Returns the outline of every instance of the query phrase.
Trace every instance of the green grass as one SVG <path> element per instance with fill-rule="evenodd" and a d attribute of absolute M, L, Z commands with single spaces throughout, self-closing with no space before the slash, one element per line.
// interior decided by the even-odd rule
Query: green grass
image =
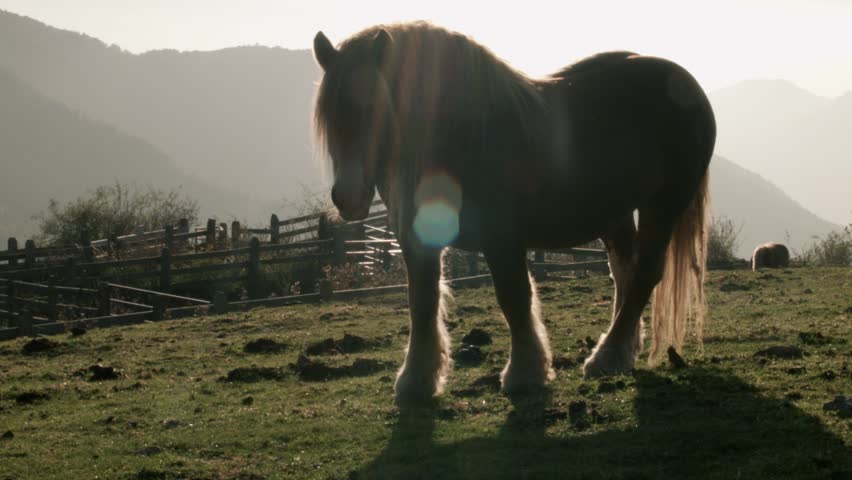
<path fill-rule="evenodd" d="M 481 366 L 454 368 L 444 395 L 427 407 L 401 411 L 392 405 L 393 368 L 369 375 L 318 382 L 303 382 L 287 368 L 309 343 L 349 333 L 377 340 L 378 347 L 359 354 L 314 357 L 335 366 L 349 365 L 358 357 L 400 364 L 407 331 L 407 302 L 402 294 L 319 306 L 302 305 L 90 331 L 81 337 L 52 337 L 61 344 L 54 352 L 22 356 L 24 339 L 0 343 L 0 434 L 10 430 L 15 437 L 0 440 L 0 479 L 247 479 L 478 478 L 610 478 L 614 479 L 689 478 L 849 478 L 852 473 L 852 421 L 821 408 L 837 394 L 852 395 L 852 268 L 806 268 L 764 273 L 712 271 L 707 284 L 710 313 L 702 358 L 691 343 L 684 354 L 690 368 L 679 370 L 640 363 L 634 375 L 599 381 L 583 381 L 579 365 L 560 370 L 549 392 L 509 400 L 486 382 L 508 358 L 508 334 L 490 288 L 457 291 L 450 325 L 455 347 L 474 326 L 488 330 L 494 339 Z M 612 288 L 607 277 L 542 282 L 539 289 L 555 356 L 574 359 L 586 353 L 585 337 L 597 338 L 609 324 Z M 250 366 L 283 367 L 285 378 L 244 384 L 219 381 L 233 368 Z M 120 380 L 92 382 L 74 373 L 95 363 L 119 367 L 126 376 Z M 761 359 L 753 354 L 772 345 L 796 345 L 807 354 L 800 360 Z M 288 343 L 283 354 L 244 354 L 243 345 L 260 337 Z M 567 414 L 572 402 L 585 401 L 588 414 L 578 423 Z M 829 339 L 820 344 L 804 343 L 798 334 L 816 331 Z M 48 395 L 30 404 L 19 404 L 15 398 L 29 391 Z M 614 392 L 598 393 L 600 383 L 618 383 Z"/>

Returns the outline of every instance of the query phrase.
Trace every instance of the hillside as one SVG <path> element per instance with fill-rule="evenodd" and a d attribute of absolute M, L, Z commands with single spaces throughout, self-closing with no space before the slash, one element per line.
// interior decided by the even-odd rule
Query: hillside
<path fill-rule="evenodd" d="M 471 350 L 482 355 L 458 356 L 442 396 L 419 408 L 395 408 L 392 403 L 393 379 L 407 341 L 407 299 L 403 293 L 355 301 L 270 308 L 88 331 L 85 335 L 48 337 L 57 344 L 40 353 L 21 353 L 29 338 L 0 342 L 1 477 L 23 479 L 103 478 L 108 479 L 326 480 L 361 479 L 694 479 L 845 479 L 852 471 L 852 433 L 849 421 L 822 405 L 850 392 L 850 268 L 795 268 L 770 272 L 710 271 L 707 283 L 708 315 L 703 358 L 690 340 L 683 355 L 689 367 L 675 369 L 666 364 L 650 368 L 642 357 L 632 375 L 590 381 L 582 379 L 581 364 L 590 351 L 586 340 L 596 338 L 606 329 L 614 292 L 610 280 L 601 274 L 573 280 L 546 280 L 538 285 L 543 308 L 558 372 L 549 389 L 508 398 L 498 392 L 498 374 L 508 358 L 510 338 L 491 288 L 458 290 L 448 315 L 453 351 L 459 351 L 464 337 L 475 328 L 484 331 L 494 342 Z M 309 345 L 347 336 L 363 349 L 314 351 L 306 358 Z M 95 363 L 118 370 L 117 379 L 97 378 L 86 370 Z M 780 358 L 760 351 L 784 345 L 799 358 Z"/>
<path fill-rule="evenodd" d="M 35 231 L 31 216 L 47 207 L 50 198 L 66 201 L 83 195 L 88 189 L 117 182 L 155 185 L 160 188 L 179 188 L 188 195 L 199 200 L 202 215 L 216 214 L 221 218 L 246 211 L 250 204 L 244 197 L 205 184 L 180 170 L 171 159 L 146 141 L 126 134 L 110 126 L 90 119 L 30 89 L 11 74 L 0 67 L 0 156 L 3 168 L 0 177 L 0 238 L 4 243 L 7 236 L 27 237 Z"/>
<path fill-rule="evenodd" d="M 713 215 L 729 217 L 738 226 L 743 226 L 739 236 L 740 244 L 737 254 L 743 258 L 749 258 L 755 246 L 768 241 L 786 242 L 789 235 L 789 246 L 797 251 L 812 242 L 812 235 L 822 235 L 839 227 L 812 214 L 775 185 L 758 175 L 718 155 L 711 162 L 711 190 Z"/>
<path fill-rule="evenodd" d="M 40 92 L 90 116 L 148 141 L 174 160 L 180 168 L 213 185 L 224 186 L 262 201 L 296 200 L 303 195 L 303 186 L 316 189 L 320 181 L 320 168 L 311 149 L 310 108 L 319 72 L 309 52 L 262 47 L 240 47 L 211 52 L 182 52 L 167 50 L 135 55 L 87 36 L 53 28 L 31 19 L 0 11 L 0 63 Z"/>
<path fill-rule="evenodd" d="M 852 223 L 852 137 L 848 134 L 852 126 L 852 93 L 835 99 L 827 99 L 814 95 L 787 82 L 775 80 L 755 80 L 738 84 L 710 94 L 719 129 L 716 152 L 759 174 L 777 185 L 806 208 L 833 222 L 844 224 Z"/>

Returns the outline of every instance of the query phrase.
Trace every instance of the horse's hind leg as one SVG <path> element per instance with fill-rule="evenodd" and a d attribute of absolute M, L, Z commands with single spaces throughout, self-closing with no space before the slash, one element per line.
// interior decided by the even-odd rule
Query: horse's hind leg
<path fill-rule="evenodd" d="M 441 393 L 450 367 L 450 341 L 444 323 L 446 299 L 450 292 L 441 284 L 441 250 L 413 249 L 403 243 L 403 255 L 407 266 L 409 304 L 411 317 L 409 339 L 405 361 L 398 373 L 395 385 L 395 400 L 397 404 L 427 400 L 433 396 Z"/>
<path fill-rule="evenodd" d="M 636 271 L 638 256 L 637 233 L 634 219 L 632 213 L 619 222 L 612 230 L 602 237 L 607 250 L 610 272 L 615 285 L 612 320 L 613 323 L 627 296 L 630 284 Z M 640 322 L 637 322 L 632 344 L 635 355 L 641 351 L 641 341 Z"/>
<path fill-rule="evenodd" d="M 638 258 L 626 284 L 625 294 L 623 300 L 619 298 L 620 307 L 608 332 L 600 338 L 596 347 L 584 365 L 584 373 L 586 377 L 594 377 L 627 373 L 632 370 L 638 352 L 640 338 L 639 334 L 641 313 L 647 304 L 652 291 L 662 277 L 665 265 L 665 257 L 676 216 L 664 213 L 660 210 L 640 209 L 638 239 Z"/>
<path fill-rule="evenodd" d="M 540 318 L 539 304 L 534 285 L 527 270 L 525 249 L 486 251 L 485 256 L 493 278 L 497 299 L 509 326 L 511 335 L 511 348 L 510 359 L 501 374 L 502 389 L 506 393 L 512 393 L 534 387 L 541 387 L 556 376 L 550 366 L 552 361 L 549 343 L 545 327 Z"/>

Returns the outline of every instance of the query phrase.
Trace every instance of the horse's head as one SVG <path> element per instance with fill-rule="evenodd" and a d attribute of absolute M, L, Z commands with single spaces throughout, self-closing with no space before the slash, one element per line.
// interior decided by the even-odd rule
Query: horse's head
<path fill-rule="evenodd" d="M 314 38 L 314 55 L 325 74 L 319 88 L 315 110 L 315 123 L 318 136 L 332 159 L 334 182 L 331 194 L 332 200 L 345 220 L 360 220 L 368 215 L 376 185 L 391 154 L 395 139 L 392 120 L 393 110 L 389 87 L 381 71 L 393 43 L 391 35 L 383 28 L 367 35 L 363 34 L 346 41 L 339 49 L 334 47 L 321 31 Z"/>

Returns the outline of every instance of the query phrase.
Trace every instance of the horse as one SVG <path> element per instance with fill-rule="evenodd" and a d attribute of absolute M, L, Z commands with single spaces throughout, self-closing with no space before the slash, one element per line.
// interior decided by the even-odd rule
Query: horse
<path fill-rule="evenodd" d="M 706 249 L 707 170 L 715 144 L 716 126 L 710 103 L 696 80 L 683 68 L 668 60 L 621 50 L 597 54 L 543 78 L 534 79 L 517 70 L 468 36 L 425 22 L 376 25 L 351 36 L 335 47 L 321 31 L 314 36 L 313 53 L 323 73 L 315 99 L 314 126 L 318 144 L 333 173 L 331 200 L 345 222 L 364 219 L 377 192 L 389 211 L 391 227 L 398 237 L 407 271 L 410 329 L 405 358 L 393 384 L 396 404 L 427 400 L 442 393 L 451 364 L 450 341 L 444 321 L 450 293 L 443 281 L 442 254 L 446 246 L 483 254 L 492 276 L 496 298 L 511 332 L 510 358 L 500 375 L 502 392 L 510 394 L 543 388 L 555 378 L 548 335 L 542 321 L 536 288 L 527 267 L 527 250 L 573 247 L 601 238 L 605 246 L 615 290 L 611 324 L 582 366 L 586 378 L 630 373 L 643 345 L 640 315 L 653 293 L 652 338 L 648 362 L 655 364 L 670 345 L 681 351 L 687 328 L 694 326 L 699 340 L 706 309 L 703 295 Z"/>
<path fill-rule="evenodd" d="M 789 266 L 790 255 L 789 251 L 785 245 L 773 242 L 769 242 L 757 246 L 754 251 L 752 257 L 752 270 L 756 271 L 762 268 L 785 268 Z"/>

